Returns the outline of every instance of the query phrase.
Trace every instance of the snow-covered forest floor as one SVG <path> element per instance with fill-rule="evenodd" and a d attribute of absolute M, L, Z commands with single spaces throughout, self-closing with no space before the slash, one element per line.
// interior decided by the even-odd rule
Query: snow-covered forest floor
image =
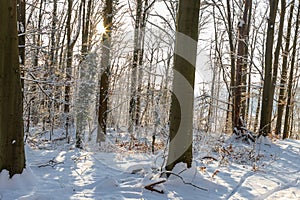
<path fill-rule="evenodd" d="M 300 199 L 300 141 L 288 140 L 283 141 L 277 140 L 272 141 L 266 138 L 260 139 L 254 144 L 246 144 L 232 137 L 216 134 L 206 134 L 194 142 L 194 163 L 192 168 L 186 169 L 185 164 L 178 164 L 168 179 L 166 179 L 162 169 L 164 162 L 165 151 L 163 147 L 154 154 L 147 152 L 147 141 L 143 141 L 145 145 L 132 145 L 131 149 L 127 148 L 125 142 L 124 145 L 117 144 L 116 137 L 120 137 L 120 133 L 113 133 L 109 135 L 110 142 L 98 147 L 94 145 L 86 145 L 85 150 L 75 149 L 73 144 L 65 144 L 65 141 L 59 140 L 53 142 L 38 140 L 28 137 L 26 147 L 27 167 L 22 175 L 16 175 L 9 181 L 8 174 L 5 170 L 0 175 L 0 200 L 45 200 L 56 199 L 60 200 L 71 199 L 114 199 L 118 200 L 125 199 L 182 199 L 186 200 L 203 199 L 283 199 Z"/>

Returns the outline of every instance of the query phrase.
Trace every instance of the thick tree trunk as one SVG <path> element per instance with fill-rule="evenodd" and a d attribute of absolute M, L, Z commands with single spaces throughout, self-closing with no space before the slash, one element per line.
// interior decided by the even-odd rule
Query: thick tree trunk
<path fill-rule="evenodd" d="M 24 138 L 22 113 L 23 109 L 22 98 L 22 94 L 19 63 L 18 48 L 17 15 L 17 0 L 2 0 L 0 8 L 0 85 L 0 172 L 5 169 L 8 170 L 11 178 L 15 174 L 20 174 L 25 167 Z"/>
<path fill-rule="evenodd" d="M 180 162 L 186 163 L 187 167 L 191 167 L 192 161 L 192 150 L 193 130 L 194 90 L 195 70 L 197 51 L 198 31 L 200 0 L 180 0 L 177 17 L 177 27 L 174 60 L 174 71 L 172 100 L 170 112 L 170 140 L 168 157 L 166 167 L 167 170 L 172 170 L 175 165 Z"/>

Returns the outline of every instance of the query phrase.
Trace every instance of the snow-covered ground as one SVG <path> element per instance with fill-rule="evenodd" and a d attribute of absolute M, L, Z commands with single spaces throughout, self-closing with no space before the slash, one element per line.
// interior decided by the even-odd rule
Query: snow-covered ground
<path fill-rule="evenodd" d="M 56 150 L 34 149 L 26 145 L 27 167 L 22 175 L 16 175 L 9 181 L 7 171 L 3 171 L 0 175 L 0 200 L 46 200 L 55 199 L 59 200 L 74 199 L 113 199 L 117 200 L 128 199 L 147 199 L 151 200 L 162 199 L 204 200 L 225 199 L 280 199 L 284 200 L 291 199 L 300 199 L 300 141 L 288 140 L 271 142 L 266 139 L 259 140 L 256 144 L 247 145 L 232 138 L 219 145 L 207 145 L 212 148 L 204 151 L 202 146 L 195 147 L 195 155 L 193 167 L 187 170 L 184 164 L 177 164 L 171 175 L 167 180 L 161 170 L 161 166 L 163 162 L 163 150 L 154 155 L 138 153 L 133 153 L 129 151 L 102 152 L 96 151 L 86 151 L 75 149 L 70 145 Z M 157 183 L 162 182 L 151 187 L 150 183 Z M 150 190 L 144 187 L 150 185 Z M 209 143 L 201 142 L 204 146 Z"/>

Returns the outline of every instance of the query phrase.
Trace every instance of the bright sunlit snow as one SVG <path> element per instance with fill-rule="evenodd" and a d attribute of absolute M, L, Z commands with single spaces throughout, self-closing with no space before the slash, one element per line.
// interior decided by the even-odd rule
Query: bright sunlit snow
<path fill-rule="evenodd" d="M 195 154 L 193 167 L 188 169 L 182 164 L 177 164 L 168 180 L 161 170 L 163 152 L 159 152 L 155 155 L 128 152 L 124 151 L 100 152 L 91 152 L 74 149 L 71 145 L 63 145 L 57 150 L 51 150 L 32 148 L 26 145 L 27 161 L 27 167 L 22 175 L 15 175 L 10 181 L 8 171 L 3 171 L 0 175 L 0 199 L 9 200 L 17 199 L 21 200 L 74 199 L 137 199 L 177 199 L 191 200 L 198 199 L 276 199 L 300 199 L 300 141 L 289 140 L 272 142 L 267 139 L 260 140 L 255 144 L 247 145 L 232 138 L 228 139 L 219 146 L 211 136 L 207 136 L 204 140 L 195 145 Z M 155 191 L 147 190 L 145 186 L 158 182 L 162 183 L 153 186 Z"/>

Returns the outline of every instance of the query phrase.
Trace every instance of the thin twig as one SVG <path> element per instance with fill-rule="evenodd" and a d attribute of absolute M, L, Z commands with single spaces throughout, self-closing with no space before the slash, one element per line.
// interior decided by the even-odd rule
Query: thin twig
<path fill-rule="evenodd" d="M 51 166 L 53 168 L 55 168 L 53 167 L 59 164 L 64 164 L 64 162 L 59 162 L 54 160 L 54 158 L 50 160 L 49 159 L 48 163 L 39 165 L 38 167 L 40 168 L 43 167 Z"/>

